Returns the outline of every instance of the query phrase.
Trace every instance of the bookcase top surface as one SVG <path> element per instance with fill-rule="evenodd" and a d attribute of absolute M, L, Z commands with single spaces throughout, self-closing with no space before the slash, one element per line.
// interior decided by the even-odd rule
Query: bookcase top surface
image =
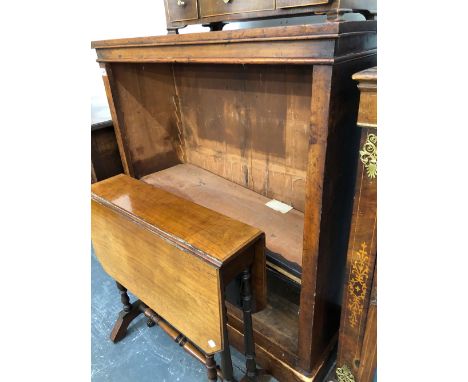
<path fill-rule="evenodd" d="M 97 41 L 92 42 L 91 47 L 97 50 L 98 62 L 133 62 L 150 63 L 171 62 L 188 63 L 271 64 L 330 64 L 342 60 L 355 58 L 364 54 L 375 53 L 377 25 L 375 21 L 353 21 L 351 22 L 329 22 L 314 24 L 233 30 L 176 35 L 131 38 Z"/>
<path fill-rule="evenodd" d="M 211 43 L 222 42 L 230 39 L 240 41 L 250 39 L 268 39 L 272 40 L 280 38 L 285 39 L 310 38 L 337 38 L 340 34 L 349 33 L 377 31 L 377 21 L 350 21 L 348 22 L 329 22 L 299 25 L 244 29 L 222 31 L 204 32 L 175 35 L 166 35 L 142 37 L 113 39 L 92 41 L 91 46 L 94 49 L 105 49 L 125 46 L 129 47 L 140 46 L 163 45 L 163 44 L 174 45 L 190 43 Z"/>

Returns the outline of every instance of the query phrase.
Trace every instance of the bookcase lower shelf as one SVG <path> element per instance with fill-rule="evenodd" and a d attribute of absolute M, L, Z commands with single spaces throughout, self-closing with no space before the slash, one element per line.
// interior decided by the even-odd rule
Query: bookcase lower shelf
<path fill-rule="evenodd" d="M 270 199 L 201 168 L 190 164 L 180 164 L 146 176 L 140 179 L 145 182 L 232 218 L 256 227 L 264 231 L 266 235 L 267 257 L 268 265 L 276 271 L 283 274 L 296 283 L 300 284 L 303 243 L 304 213 L 294 209 L 284 214 L 274 210 L 265 205 Z"/>

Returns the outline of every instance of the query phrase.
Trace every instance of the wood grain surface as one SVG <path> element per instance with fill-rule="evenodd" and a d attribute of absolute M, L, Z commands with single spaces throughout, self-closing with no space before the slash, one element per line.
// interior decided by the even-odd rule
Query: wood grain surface
<path fill-rule="evenodd" d="M 168 21 L 179 21 L 194 20 L 198 19 L 199 15 L 198 6 L 198 0 L 184 0 L 180 3 L 179 0 L 164 0 L 165 4 Z"/>
<path fill-rule="evenodd" d="M 344 277 L 348 239 L 352 211 L 356 171 L 356 162 L 359 149 L 359 131 L 356 127 L 356 123 L 359 100 L 359 92 L 351 75 L 358 71 L 375 65 L 376 56 L 369 56 L 364 59 L 345 62 L 330 67 L 314 65 L 312 110 L 308 180 L 309 184 L 307 188 L 304 234 L 303 269 L 308 269 L 302 276 L 301 301 L 301 313 L 299 319 L 299 366 L 305 370 L 311 370 L 331 341 L 336 341 L 336 332 L 339 328 L 342 291 L 342 281 Z"/>
<path fill-rule="evenodd" d="M 128 143 L 124 131 L 120 125 L 120 121 L 122 121 L 120 110 L 120 104 L 117 110 L 112 90 L 111 89 L 111 83 L 114 84 L 113 74 L 110 65 L 105 64 L 101 64 L 106 72 L 102 77 L 110 111 L 114 128 L 116 140 L 118 145 L 120 155 L 124 173 L 130 176 L 134 176 L 134 172 L 128 147 Z"/>
<path fill-rule="evenodd" d="M 279 65 L 274 66 L 240 65 L 205 65 L 201 67 L 193 65 L 175 65 L 174 71 L 180 111 L 186 162 L 199 166 L 267 197 L 277 199 L 303 212 L 304 208 L 308 142 L 307 137 L 310 119 L 311 79 L 310 67 L 300 66 L 294 67 Z"/>
<path fill-rule="evenodd" d="M 168 65 L 133 65 L 117 64 L 112 66 L 112 75 L 115 98 L 119 106 L 120 126 L 124 126 L 127 155 L 131 160 L 133 175 L 138 178 L 147 174 L 182 162 L 183 158 L 180 149 L 180 139 L 177 128 L 177 118 L 174 102 L 175 92 L 172 68 Z M 155 87 L 159 91 L 154 91 Z"/>
<path fill-rule="evenodd" d="M 359 36 L 362 32 L 377 31 L 377 24 L 375 21 L 350 21 L 352 22 L 329 23 L 321 23 L 298 25 L 243 29 L 224 31 L 220 31 L 209 33 L 204 32 L 179 35 L 167 35 L 125 38 L 91 41 L 91 48 L 98 50 L 101 49 L 111 49 L 121 47 L 125 47 L 164 46 L 171 45 L 176 46 L 216 44 L 222 45 L 228 42 L 235 44 L 240 44 L 251 41 L 256 42 L 281 40 L 290 41 L 297 40 L 338 39 L 341 35 L 351 33 Z M 139 57 L 134 57 L 134 61 L 138 61 Z"/>
<path fill-rule="evenodd" d="M 92 239 L 96 255 L 106 272 L 113 278 L 132 292 L 208 354 L 223 350 L 222 327 L 224 321 L 221 312 L 219 269 L 181 250 L 129 218 L 94 200 L 92 200 Z M 207 341 L 214 340 L 215 346 L 211 347 Z"/>
<path fill-rule="evenodd" d="M 377 67 L 374 67 L 354 74 L 352 78 L 358 82 L 358 86 L 361 92 L 359 109 L 358 122 L 359 126 L 364 127 L 377 127 Z"/>
<path fill-rule="evenodd" d="M 276 7 L 279 8 L 286 8 L 302 6 L 313 5 L 326 4 L 330 2 L 330 0 L 276 0 Z"/>
<path fill-rule="evenodd" d="M 267 249 L 291 262 L 301 265 L 302 245 L 303 214 L 296 210 L 292 210 L 285 214 L 276 211 L 264 205 L 269 199 L 198 167 L 188 164 L 182 164 L 154 173 L 142 178 L 143 181 L 218 212 L 222 214 L 256 227 L 265 232 Z"/>

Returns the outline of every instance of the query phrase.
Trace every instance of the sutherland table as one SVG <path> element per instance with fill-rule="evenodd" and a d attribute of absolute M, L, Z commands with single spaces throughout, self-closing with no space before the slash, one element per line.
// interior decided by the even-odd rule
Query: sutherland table
<path fill-rule="evenodd" d="M 318 380 L 337 341 L 348 238 L 350 226 L 360 132 L 356 126 L 359 92 L 352 78 L 353 73 L 375 66 L 376 61 L 376 21 L 330 22 L 316 24 L 124 39 L 92 42 L 101 66 L 125 174 L 259 229 L 265 233 L 268 293 L 265 309 L 252 315 L 257 359 L 260 365 L 281 381 L 307 381 Z M 236 348 L 243 350 L 243 315 L 228 286 L 227 306 L 229 339 Z M 272 198 L 294 208 L 285 214 L 264 206 Z"/>
<path fill-rule="evenodd" d="M 227 335 L 224 299 L 224 288 L 235 276 L 242 275 L 242 294 L 245 328 L 245 350 L 247 361 L 247 375 L 253 378 L 256 374 L 251 317 L 252 303 L 250 281 L 252 268 L 253 290 L 257 310 L 265 306 L 265 278 L 264 235 L 260 230 L 122 174 L 92 185 L 92 238 L 96 254 L 106 272 L 115 279 L 121 292 L 124 308 L 111 335 L 112 341 L 118 341 L 123 337 L 129 324 L 141 312 L 150 319 L 150 323 L 157 323 L 190 353 L 206 364 L 210 381 L 218 379 L 213 353 L 222 352 L 222 373 L 224 381 L 232 380 L 232 366 Z M 127 287 L 142 300 L 131 305 L 126 291 Z"/>

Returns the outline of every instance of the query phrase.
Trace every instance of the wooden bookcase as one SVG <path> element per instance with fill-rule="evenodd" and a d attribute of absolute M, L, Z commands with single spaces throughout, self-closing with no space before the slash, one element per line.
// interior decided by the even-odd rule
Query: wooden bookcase
<path fill-rule="evenodd" d="M 100 64 L 105 70 L 104 79 L 125 173 L 263 230 L 266 234 L 268 270 L 268 307 L 253 316 L 257 357 L 260 364 L 281 381 L 315 381 L 336 342 L 339 325 L 341 297 L 351 216 L 359 134 L 356 124 L 359 96 L 351 75 L 376 64 L 376 21 L 359 21 L 150 37 L 92 42 Z M 243 350 L 241 313 L 234 302 L 228 306 L 229 332 L 232 345 Z M 293 206 L 293 210 L 284 215 L 265 206 L 269 199 L 276 199 Z"/>
<path fill-rule="evenodd" d="M 121 173 L 123 172 L 121 160 L 112 121 L 105 121 L 93 124 L 91 127 L 91 179 L 92 183 L 103 180 Z"/>

